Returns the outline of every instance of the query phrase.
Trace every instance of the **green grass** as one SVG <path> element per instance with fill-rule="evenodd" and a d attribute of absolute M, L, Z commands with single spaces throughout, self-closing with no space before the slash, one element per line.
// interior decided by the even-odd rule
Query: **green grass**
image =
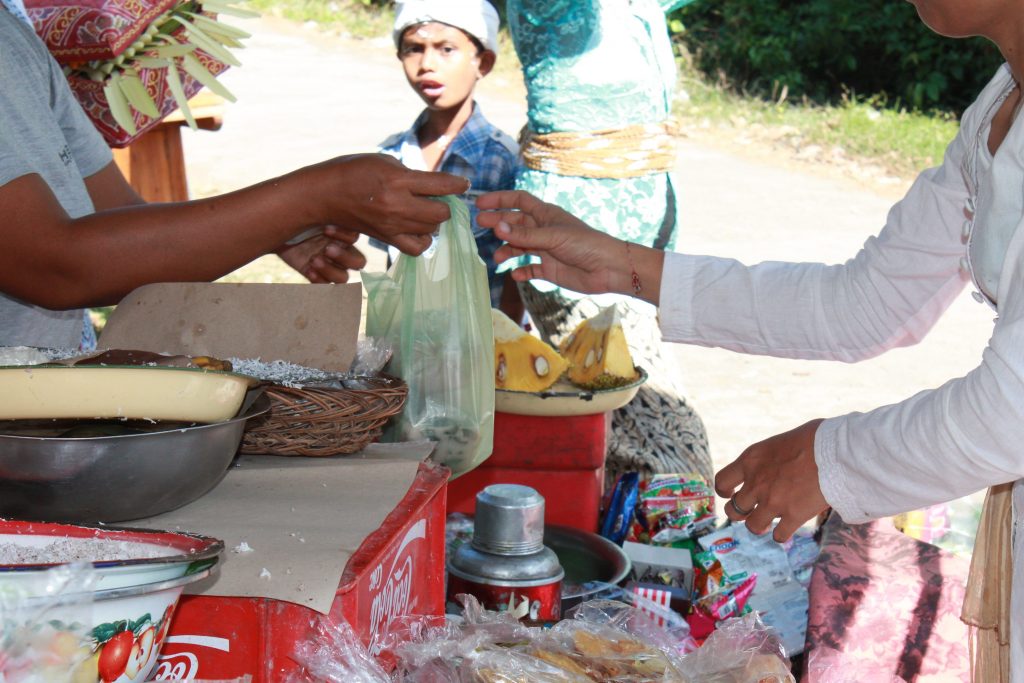
<path fill-rule="evenodd" d="M 269 14 L 300 22 L 314 22 L 325 29 L 338 30 L 357 38 L 374 38 L 389 35 L 394 18 L 394 13 L 392 7 L 379 7 L 357 0 L 246 0 L 245 5 L 254 10 L 265 14 Z"/>
<path fill-rule="evenodd" d="M 925 168 L 939 163 L 946 147 L 957 133 L 958 123 L 952 116 L 930 115 L 882 108 L 869 101 L 850 99 L 838 105 L 829 106 L 784 102 L 774 103 L 734 94 L 724 87 L 710 84 L 692 73 L 681 78 L 680 86 L 690 95 L 689 101 L 679 103 L 676 108 L 676 115 L 685 122 L 707 121 L 716 125 L 758 124 L 767 129 L 766 135 L 776 140 L 783 138 L 800 145 L 817 145 L 828 148 L 840 147 L 846 157 L 874 163 L 895 176 L 910 177 Z"/>

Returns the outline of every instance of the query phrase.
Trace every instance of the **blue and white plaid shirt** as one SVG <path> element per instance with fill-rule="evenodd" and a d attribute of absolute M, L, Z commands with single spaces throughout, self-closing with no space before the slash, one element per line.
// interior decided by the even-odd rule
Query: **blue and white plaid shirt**
<path fill-rule="evenodd" d="M 471 181 L 471 189 L 462 196 L 468 207 L 480 255 L 487 267 L 493 307 L 498 305 L 503 277 L 495 273 L 494 253 L 502 242 L 489 230 L 478 228 L 475 198 L 485 192 L 514 189 L 518 145 L 513 139 L 486 120 L 478 104 L 474 103 L 473 111 L 466 123 L 445 151 L 437 170 L 467 178 Z M 416 133 L 426 120 L 429 112 L 425 109 L 407 131 L 389 137 L 378 146 L 380 152 L 394 157 L 412 170 L 427 170 Z M 375 246 L 387 246 L 373 239 Z"/>

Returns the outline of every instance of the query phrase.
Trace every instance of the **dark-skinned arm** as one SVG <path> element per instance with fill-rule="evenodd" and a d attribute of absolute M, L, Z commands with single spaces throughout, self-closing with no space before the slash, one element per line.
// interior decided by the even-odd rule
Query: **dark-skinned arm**
<path fill-rule="evenodd" d="M 359 155 L 331 160 L 251 187 L 217 197 L 182 203 L 132 205 L 106 209 L 77 219 L 69 218 L 39 175 L 25 175 L 0 187 L 0 216 L 5 216 L 5 249 L 0 251 L 0 291 L 53 310 L 113 304 L 139 285 L 163 281 L 210 281 L 280 247 L 285 241 L 313 226 L 334 225 L 378 237 L 409 253 L 418 254 L 429 244 L 431 232 L 449 216 L 447 205 L 427 198 L 432 195 L 464 193 L 468 181 L 455 176 L 409 171 L 394 160 L 378 155 Z M 97 187 L 96 204 L 107 207 L 129 199 L 109 165 L 86 181 L 91 193 Z"/>

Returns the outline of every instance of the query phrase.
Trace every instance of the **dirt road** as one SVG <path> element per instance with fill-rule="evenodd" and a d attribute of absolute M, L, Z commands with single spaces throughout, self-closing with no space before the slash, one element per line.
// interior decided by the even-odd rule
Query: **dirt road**
<path fill-rule="evenodd" d="M 192 194 L 197 197 L 227 191 L 338 154 L 372 150 L 381 139 L 410 125 L 421 105 L 406 85 L 388 39 L 357 41 L 324 35 L 311 28 L 271 19 L 237 22 L 255 34 L 240 55 L 244 66 L 229 70 L 222 79 L 240 100 L 226 109 L 224 126 L 219 132 L 186 133 L 186 155 Z M 704 133 L 681 139 L 678 166 L 681 202 L 686 209 L 678 248 L 687 252 L 730 256 L 749 263 L 765 260 L 808 260 L 836 262 L 846 259 L 884 222 L 886 212 L 899 192 L 891 185 L 868 186 L 843 177 L 831 168 L 797 163 L 789 156 L 774 158 L 769 148 L 745 149 L 733 133 Z M 991 330 L 992 313 L 964 293 L 924 343 L 855 366 L 744 356 L 716 349 L 674 347 L 689 398 L 705 420 L 717 466 L 727 463 L 749 444 L 818 416 L 830 416 L 890 403 L 935 386 L 976 366 Z M 488 117 L 507 131 L 517 132 L 526 118 L 521 84 L 515 78 L 494 76 L 484 80 L 478 99 Z"/>

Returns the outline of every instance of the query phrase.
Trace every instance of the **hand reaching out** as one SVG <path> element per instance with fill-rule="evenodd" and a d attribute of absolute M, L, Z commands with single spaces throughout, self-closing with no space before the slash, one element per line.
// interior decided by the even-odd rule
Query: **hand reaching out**
<path fill-rule="evenodd" d="M 326 226 L 325 231 L 296 244 L 283 247 L 276 252 L 283 260 L 313 283 L 343 283 L 349 280 L 349 271 L 362 269 L 366 264 L 366 259 L 354 245 L 359 236 L 358 232 L 342 230 L 336 226 Z"/>
<path fill-rule="evenodd" d="M 356 230 L 394 245 L 407 254 L 417 255 L 429 246 L 432 235 L 440 224 L 450 217 L 447 205 L 430 197 L 465 193 L 469 187 L 468 179 L 444 173 L 412 171 L 393 158 L 378 153 L 340 157 L 303 171 L 316 174 L 317 179 L 327 179 L 326 185 L 320 185 L 312 179 L 308 184 L 316 198 L 328 198 L 324 210 L 315 215 L 316 223 L 337 225 L 347 230 Z"/>
<path fill-rule="evenodd" d="M 745 520 L 749 530 L 759 535 L 767 532 L 774 519 L 781 518 L 774 532 L 775 541 L 786 541 L 801 525 L 826 509 L 828 505 L 819 487 L 818 470 L 814 455 L 814 440 L 817 429 L 822 420 L 818 419 L 748 447 L 738 458 L 719 472 L 715 479 L 716 493 L 730 501 L 724 506 L 727 516 L 734 521 Z"/>
<path fill-rule="evenodd" d="M 510 191 L 484 194 L 477 201 L 479 226 L 494 229 L 496 236 L 509 243 L 497 251 L 495 259 L 499 262 L 525 254 L 540 256 L 540 263 L 523 266 L 512 272 L 514 280 L 543 279 L 582 293 L 597 293 L 614 292 L 635 295 L 630 276 L 634 268 L 645 273 L 646 282 L 642 297 L 657 304 L 663 256 L 660 252 L 637 245 L 631 245 L 594 229 L 561 208 L 544 202 L 525 192 Z"/>

